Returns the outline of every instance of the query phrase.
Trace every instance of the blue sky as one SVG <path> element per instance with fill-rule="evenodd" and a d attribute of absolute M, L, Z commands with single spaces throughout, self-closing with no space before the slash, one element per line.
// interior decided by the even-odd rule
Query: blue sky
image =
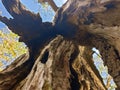
<path fill-rule="evenodd" d="M 41 12 L 40 13 L 40 14 L 44 22 L 48 21 L 52 21 L 53 19 L 54 14 L 55 14 L 53 10 L 49 7 L 45 8 L 42 7 L 44 6 L 41 6 L 38 2 L 37 4 L 37 0 L 20 0 L 26 7 L 28 9 L 35 13 Z M 7 12 L 2 3 L 1 0 L 0 1 L 0 11 L 2 11 L 2 16 L 7 16 L 9 19 L 11 17 L 9 13 Z M 56 4 L 60 7 L 62 4 L 66 2 L 66 0 L 54 0 Z M 0 24 L 0 29 L 5 27 L 5 26 L 1 21 Z"/>

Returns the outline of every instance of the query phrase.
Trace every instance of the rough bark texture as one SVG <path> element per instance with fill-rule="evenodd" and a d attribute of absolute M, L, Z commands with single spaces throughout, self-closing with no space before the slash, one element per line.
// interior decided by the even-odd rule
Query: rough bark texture
<path fill-rule="evenodd" d="M 0 16 L 0 20 L 7 25 L 9 29 L 21 36 L 20 40 L 26 43 L 29 48 L 29 57 L 27 54 L 20 57 L 10 66 L 2 72 L 0 74 L 0 89 L 4 90 L 8 89 L 9 90 L 52 90 L 50 89 L 57 90 L 105 90 L 106 88 L 102 82 L 102 80 L 98 72 L 95 67 L 91 58 L 92 54 L 91 48 L 96 47 L 100 52 L 105 63 L 108 67 L 109 73 L 113 78 L 117 86 L 117 90 L 120 90 L 120 43 L 119 45 L 120 37 L 120 15 L 119 17 L 120 11 L 120 0 L 105 0 L 107 1 L 99 0 L 68 0 L 57 12 L 53 23 L 43 23 L 41 18 L 39 14 L 35 14 L 25 9 L 25 6 L 21 4 L 19 0 L 2 0 L 3 3 L 8 12 L 12 15 L 13 19 L 9 19 L 5 17 Z M 51 40 L 60 34 L 64 37 L 64 39 L 59 36 L 51 42 Z M 55 3 L 50 5 L 54 7 Z"/>
<path fill-rule="evenodd" d="M 59 36 L 52 41 L 42 50 L 40 54 L 37 58 L 32 69 L 30 68 L 32 67 L 28 66 L 32 64 L 27 65 L 23 63 L 24 62 L 26 63 L 28 60 L 28 55 L 23 55 L 20 57 L 12 64 L 6 69 L 2 72 L 0 74 L 2 74 L 5 76 L 0 76 L 0 81 L 1 79 L 0 85 L 0 89 L 3 90 L 99 90 L 107 90 L 102 82 L 102 79 L 100 79 L 100 76 L 98 72 L 95 67 L 93 69 L 93 62 L 91 58 L 91 55 L 87 55 L 87 58 L 86 55 L 89 50 L 90 53 L 90 48 L 87 48 L 85 51 L 85 47 L 81 46 L 79 48 L 75 46 L 72 42 L 64 40 L 64 38 L 60 36 Z M 91 64 L 88 62 L 91 61 Z M 86 52 L 87 49 L 87 53 Z"/>
<path fill-rule="evenodd" d="M 56 14 L 55 23 L 56 27 L 59 33 L 60 33 L 65 37 L 76 42 L 81 45 L 88 46 L 96 47 L 99 51 L 100 50 L 102 57 L 105 63 L 105 65 L 107 65 L 109 70 L 109 74 L 114 78 L 114 80 L 118 87 L 117 89 L 119 90 L 120 88 L 120 73 L 119 75 L 120 69 L 120 54 L 119 56 L 120 50 L 120 46 L 119 42 L 120 38 L 119 36 L 120 32 L 119 24 L 120 20 L 119 14 L 120 6 L 120 1 L 118 0 L 105 0 L 107 1 L 99 0 L 68 0 L 66 4 L 59 10 L 57 16 Z M 69 29 L 65 29 L 69 27 L 71 28 Z M 68 33 L 69 31 L 73 33 Z M 63 26 L 65 27 L 62 27 Z"/>

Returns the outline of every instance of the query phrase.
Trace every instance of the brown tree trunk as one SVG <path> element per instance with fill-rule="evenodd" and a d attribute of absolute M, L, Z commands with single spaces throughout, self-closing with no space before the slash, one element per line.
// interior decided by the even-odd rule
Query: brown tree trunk
<path fill-rule="evenodd" d="M 20 57 L 12 64 L 8 67 L 2 72 L 0 74 L 1 74 L 0 79 L 0 89 L 3 90 L 106 90 L 106 88 L 102 82 L 102 80 L 98 72 L 94 66 L 93 62 L 91 58 L 90 51 L 91 48 L 80 46 L 79 47 L 79 48 L 75 46 L 72 42 L 64 40 L 64 38 L 60 36 L 58 36 L 58 37 L 51 41 L 48 45 L 43 48 L 39 56 L 38 56 L 32 68 L 31 68 L 30 64 L 31 65 L 34 63 L 28 63 L 29 59 L 27 54 Z M 87 53 L 86 51 L 87 49 Z M 89 62 L 90 60 L 90 64 Z"/>
<path fill-rule="evenodd" d="M 19 0 L 2 0 L 3 3 L 8 12 L 13 16 L 13 19 L 9 19 L 5 17 L 0 16 L 0 20 L 7 25 L 9 29 L 21 36 L 20 40 L 26 43 L 29 48 L 29 53 L 21 56 L 12 64 L 6 69 L 0 73 L 0 89 L 5 90 L 52 90 L 50 89 L 57 90 L 107 90 L 103 83 L 101 78 L 93 63 L 92 58 L 92 53 L 91 48 L 96 47 L 100 52 L 104 61 L 105 65 L 107 65 L 109 70 L 109 74 L 113 77 L 114 80 L 117 85 L 117 90 L 120 90 L 120 43 L 119 45 L 120 38 L 119 33 L 120 35 L 120 27 L 119 29 L 120 21 L 120 0 L 105 0 L 107 1 L 99 0 L 68 0 L 57 12 L 53 23 L 43 23 L 41 18 L 39 14 L 35 14 L 25 9 L 25 8 Z M 64 37 L 58 36 L 56 39 L 55 37 L 60 34 Z"/>

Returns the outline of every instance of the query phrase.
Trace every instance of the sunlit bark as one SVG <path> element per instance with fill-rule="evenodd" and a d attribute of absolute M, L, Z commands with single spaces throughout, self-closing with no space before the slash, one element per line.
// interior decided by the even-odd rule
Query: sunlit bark
<path fill-rule="evenodd" d="M 120 45 L 119 43 L 120 39 L 119 34 L 120 36 L 120 27 L 119 29 L 120 21 L 120 16 L 119 18 L 120 10 L 120 0 L 105 0 L 107 1 L 99 0 L 68 0 L 57 12 L 53 23 L 43 23 L 41 18 L 39 14 L 35 14 L 25 9 L 25 6 L 22 5 L 19 0 L 2 0 L 3 3 L 8 12 L 12 15 L 13 19 L 8 19 L 5 17 L 0 16 L 0 20 L 7 25 L 9 29 L 21 36 L 21 41 L 25 42 L 29 48 L 30 56 L 27 63 L 31 60 L 30 66 L 27 67 L 30 71 L 17 82 L 14 83 L 9 87 L 20 88 L 16 90 L 27 90 L 35 88 L 36 90 L 42 87 L 35 86 L 39 84 L 32 85 L 39 79 L 41 86 L 52 88 L 55 90 L 67 90 L 71 89 L 75 90 L 72 85 L 75 83 L 77 89 L 84 90 L 97 90 L 98 87 L 102 90 L 106 89 L 102 82 L 102 81 L 96 69 L 93 64 L 92 59 L 91 61 L 92 52 L 89 52 L 88 47 L 93 48 L 91 47 L 96 47 L 100 52 L 105 63 L 108 66 L 109 72 L 117 85 L 117 90 L 120 89 L 120 52 Z M 70 42 L 74 43 L 76 50 L 80 44 L 80 46 L 84 46 L 85 50 L 79 52 L 78 49 L 77 55 L 72 59 L 74 63 L 75 62 L 79 62 L 78 66 L 72 63 L 75 66 L 69 66 L 72 56 L 73 52 L 69 50 L 73 49 Z M 46 62 L 51 62 L 51 66 L 53 65 L 52 69 L 58 68 L 62 74 L 56 75 L 54 71 L 49 72 L 48 76 L 45 76 L 47 81 L 41 82 L 44 76 L 41 72 L 46 72 L 46 68 L 49 71 L 52 68 L 47 68 L 50 66 Z M 50 47 L 54 46 L 55 50 L 48 50 L 47 53 L 49 52 L 51 56 L 45 58 L 45 62 L 38 62 L 40 58 L 45 55 L 41 52 L 46 45 Z M 52 44 L 48 44 L 55 36 L 61 34 L 67 41 L 62 40 L 60 43 L 58 38 L 58 42 L 53 41 Z M 69 83 L 61 88 L 59 87 L 63 81 Z M 4 79 L 1 84 L 0 88 L 5 88 L 6 82 L 4 85 Z M 51 82 L 51 78 L 55 79 L 55 82 Z M 9 73 L 4 73 L 6 69 L 3 73 L 5 74 L 5 78 Z M 53 77 L 48 77 L 52 73 Z M 90 55 L 88 59 L 86 55 Z M 64 77 L 63 73 L 65 73 L 66 77 Z M 54 78 L 54 73 L 57 79 Z M 58 61 L 56 63 L 56 56 Z M 63 66 L 57 67 L 57 66 L 61 65 Z M 15 79 L 19 77 L 13 77 Z M 68 81 L 72 79 L 72 82 Z M 84 51 L 85 53 L 81 55 Z M 81 56 L 85 54 L 86 56 Z M 54 61 L 49 61 L 52 59 Z M 14 72 L 14 70 L 9 71 Z M 8 81 L 10 79 L 8 76 Z M 44 90 L 49 90 L 45 89 L 41 88 Z M 35 71 L 38 70 L 38 73 Z M 11 77 L 14 74 L 12 73 Z M 18 76 L 22 74 L 20 73 Z M 37 74 L 39 74 L 39 78 Z M 2 75 L 0 78 L 2 79 Z M 90 82 L 92 79 L 92 83 Z M 99 81 L 100 83 L 96 82 Z M 63 51 L 66 50 L 66 52 Z M 58 80 L 60 78 L 60 81 Z M 40 72 L 39 70 L 40 67 Z M 5 80 L 6 81 L 7 77 Z"/>

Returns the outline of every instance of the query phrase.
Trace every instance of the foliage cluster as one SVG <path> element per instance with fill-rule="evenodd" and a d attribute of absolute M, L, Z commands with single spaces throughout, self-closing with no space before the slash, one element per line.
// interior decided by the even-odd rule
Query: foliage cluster
<path fill-rule="evenodd" d="M 24 43 L 18 42 L 18 40 L 19 36 L 13 33 L 9 30 L 6 28 L 2 30 L 0 30 L 0 72 L 2 70 L 13 61 L 19 56 L 25 53 L 27 50 L 26 45 L 25 47 Z"/>

